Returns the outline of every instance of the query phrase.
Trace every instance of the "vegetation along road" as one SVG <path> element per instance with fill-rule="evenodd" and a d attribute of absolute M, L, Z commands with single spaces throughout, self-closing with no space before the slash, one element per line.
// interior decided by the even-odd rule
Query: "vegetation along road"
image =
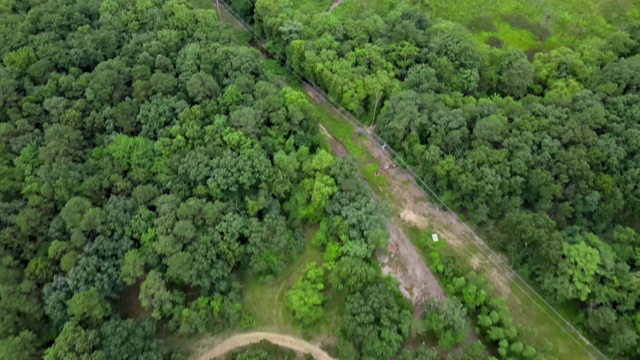
<path fill-rule="evenodd" d="M 260 342 L 262 340 L 266 340 L 272 343 L 295 351 L 300 353 L 313 355 L 314 359 L 319 360 L 335 360 L 330 356 L 317 346 L 306 341 L 286 335 L 266 332 L 251 332 L 232 336 L 224 340 L 205 353 L 198 356 L 198 360 L 211 360 L 222 356 L 236 348 Z"/>

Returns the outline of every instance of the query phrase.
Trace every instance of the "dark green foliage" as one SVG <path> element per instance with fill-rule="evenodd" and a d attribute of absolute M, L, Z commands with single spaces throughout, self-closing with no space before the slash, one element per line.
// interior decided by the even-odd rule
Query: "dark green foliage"
<path fill-rule="evenodd" d="M 638 24 L 628 26 L 625 32 L 612 29 L 604 38 L 587 38 L 576 42 L 573 48 L 563 47 L 536 54 L 531 61 L 523 52 L 511 48 L 495 49 L 477 45 L 467 30 L 457 24 L 426 18 L 421 10 L 403 2 L 388 5 L 382 13 L 367 11 L 339 17 L 333 14 L 301 14 L 285 1 L 257 0 L 253 11 L 256 30 L 269 41 L 267 48 L 276 56 L 285 58 L 292 69 L 324 88 L 338 103 L 368 121 L 374 119 L 379 133 L 450 207 L 463 213 L 467 219 L 488 229 L 496 247 L 505 252 L 516 267 L 544 289 L 549 299 L 559 302 L 577 302 L 586 315 L 575 320 L 603 349 L 609 349 L 612 357 L 636 358 L 640 328 L 633 329 L 640 297 L 634 278 L 639 268 L 631 246 L 615 238 L 615 227 L 638 227 L 635 220 L 640 212 L 640 194 L 635 179 L 639 177 L 638 115 L 639 63 Z M 603 307 L 614 311 L 615 318 L 608 316 L 607 326 L 592 326 L 589 317 Z M 512 22 L 522 23 L 518 17 L 507 17 Z M 542 39 L 548 36 L 533 28 Z M 383 112 L 375 116 L 383 102 Z"/>
<path fill-rule="evenodd" d="M 152 322 L 146 321 L 138 323 L 132 320 L 123 320 L 115 318 L 104 323 L 100 328 L 101 348 L 105 355 L 105 359 L 124 360 L 132 360 L 136 359 L 153 360 L 159 360 L 162 358 L 158 343 L 154 341 L 155 327 Z"/>
<path fill-rule="evenodd" d="M 393 279 L 388 278 L 376 284 L 370 284 L 361 292 L 348 295 L 341 318 L 339 331 L 342 336 L 354 344 L 356 349 L 362 356 L 377 359 L 385 359 L 397 353 L 408 334 L 411 317 L 408 304 L 399 291 Z"/>
<path fill-rule="evenodd" d="M 331 155 L 319 150 L 313 113 L 304 94 L 267 83 L 258 51 L 231 43 L 231 37 L 220 29 L 215 12 L 192 9 L 186 0 L 156 1 L 97 0 L 76 2 L 53 0 L 0 7 L 0 58 L 0 260 L 0 352 L 22 358 L 161 359 L 153 322 L 119 318 L 123 306 L 131 306 L 136 316 L 154 318 L 166 332 L 184 335 L 220 330 L 237 324 L 249 314 L 243 313 L 238 273 L 264 276 L 277 274 L 302 248 L 301 221 L 317 222 L 329 215 L 345 225 L 330 235 L 342 234 L 343 245 L 354 244 L 361 256 L 369 259 L 374 249 L 383 245 L 385 233 L 369 194 L 358 200 L 359 215 L 374 219 L 364 224 L 358 219 L 345 217 L 337 197 L 364 195 L 339 186 L 346 181 L 357 181 L 354 170 L 343 174 Z M 309 279 L 316 286 L 324 281 L 321 268 L 319 275 Z M 246 15 L 252 13 L 252 1 L 241 6 Z M 312 303 L 312 311 L 322 313 L 321 303 Z M 136 309 L 135 297 L 143 309 Z"/>

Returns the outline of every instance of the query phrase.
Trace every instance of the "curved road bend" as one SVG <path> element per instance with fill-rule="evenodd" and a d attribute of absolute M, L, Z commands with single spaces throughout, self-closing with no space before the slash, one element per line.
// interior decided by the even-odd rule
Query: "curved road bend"
<path fill-rule="evenodd" d="M 319 347 L 301 339 L 281 334 L 265 332 L 250 332 L 229 337 L 205 353 L 196 358 L 200 360 L 208 360 L 215 359 L 237 348 L 259 342 L 262 340 L 266 340 L 276 345 L 302 353 L 310 353 L 317 360 L 335 360 Z"/>

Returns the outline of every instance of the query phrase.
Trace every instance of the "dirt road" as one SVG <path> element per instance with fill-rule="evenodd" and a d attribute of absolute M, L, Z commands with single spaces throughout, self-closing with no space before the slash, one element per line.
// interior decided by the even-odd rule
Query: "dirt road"
<path fill-rule="evenodd" d="M 444 298 L 444 293 L 439 283 L 422 258 L 419 252 L 401 228 L 399 218 L 389 219 L 387 227 L 389 232 L 389 244 L 386 252 L 381 252 L 376 255 L 383 274 L 392 276 L 398 281 L 400 290 L 407 299 L 411 300 L 415 308 L 419 309 L 420 305 L 427 297 Z M 334 155 L 341 157 L 349 155 L 343 144 L 337 140 L 320 124 L 320 131 L 326 138 Z M 315 102 L 326 107 L 326 102 L 308 87 L 307 92 Z"/>
<path fill-rule="evenodd" d="M 317 360 L 335 360 L 317 346 L 301 339 L 281 334 L 265 332 L 251 332 L 242 334 L 235 335 L 226 339 L 205 353 L 196 357 L 199 360 L 211 360 L 220 357 L 236 348 L 260 342 L 262 340 L 266 340 L 276 345 L 290 349 L 303 354 L 308 353 L 312 355 Z"/>
<path fill-rule="evenodd" d="M 333 11 L 336 7 L 343 3 L 344 0 L 334 0 L 330 6 L 327 11 L 329 13 Z"/>
<path fill-rule="evenodd" d="M 391 273 L 394 278 L 400 283 L 400 289 L 402 293 L 416 305 L 420 304 L 428 297 L 443 298 L 445 295 L 439 283 L 425 263 L 418 251 L 394 220 L 388 220 L 389 242 L 388 253 L 378 255 L 378 261 L 381 263 L 382 271 L 385 275 Z"/>

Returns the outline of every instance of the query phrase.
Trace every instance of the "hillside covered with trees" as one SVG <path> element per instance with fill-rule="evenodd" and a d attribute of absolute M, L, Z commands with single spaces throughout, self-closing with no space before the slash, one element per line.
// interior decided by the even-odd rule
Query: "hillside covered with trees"
<path fill-rule="evenodd" d="M 322 315 L 322 290 L 325 282 L 341 296 L 339 331 L 342 347 L 378 358 L 396 353 L 409 331 L 409 306 L 392 281 L 383 280 L 373 261 L 373 250 L 386 246 L 386 224 L 367 187 L 357 177 L 356 167 L 347 160 L 338 160 L 321 148 L 316 121 L 304 94 L 268 82 L 257 50 L 235 44 L 221 27 L 215 11 L 193 9 L 185 0 L 8 1 L 0 1 L 0 311 L 0 359 L 143 359 L 182 358 L 158 340 L 241 327 L 251 323 L 251 315 L 242 308 L 242 277 L 264 277 L 278 273 L 305 247 L 303 228 L 323 223 L 315 241 L 320 248 L 332 248 L 332 255 L 325 258 L 332 275 L 310 268 L 290 292 L 288 305 L 300 323 L 312 322 Z"/>
<path fill-rule="evenodd" d="M 451 207 L 461 212 L 469 221 L 485 229 L 492 244 L 506 254 L 516 269 L 534 282 L 555 304 L 573 309 L 573 319 L 583 333 L 611 357 L 631 359 L 640 357 L 640 236 L 637 231 L 640 212 L 640 76 L 640 23 L 630 23 L 618 30 L 611 30 L 604 37 L 579 39 L 575 45 L 529 55 L 516 48 L 496 48 L 475 42 L 469 31 L 460 25 L 428 17 L 422 9 L 405 2 L 387 2 L 384 13 L 368 10 L 339 17 L 326 11 L 299 11 L 291 0 L 230 1 L 233 8 L 247 19 L 273 55 L 286 61 L 289 67 L 319 85 L 347 109 L 376 126 L 380 135 L 412 165 Z"/>

